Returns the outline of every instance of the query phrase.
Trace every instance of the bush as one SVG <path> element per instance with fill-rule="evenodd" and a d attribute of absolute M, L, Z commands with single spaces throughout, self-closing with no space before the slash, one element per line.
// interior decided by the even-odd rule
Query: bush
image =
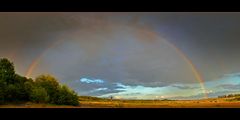
<path fill-rule="evenodd" d="M 47 103 L 49 101 L 49 97 L 46 90 L 44 88 L 40 87 L 37 87 L 33 88 L 31 93 L 30 96 L 31 101 L 39 103 Z"/>
<path fill-rule="evenodd" d="M 6 87 L 5 94 L 6 92 L 5 96 L 5 100 L 8 101 L 12 102 L 15 101 L 19 101 L 18 98 L 21 93 L 19 90 L 19 86 L 18 86 L 14 84 L 10 84 Z"/>
<path fill-rule="evenodd" d="M 73 90 L 70 90 L 66 85 L 62 86 L 58 83 L 57 79 L 49 75 L 42 75 L 38 77 L 37 77 L 35 81 L 35 84 L 40 87 L 45 88 L 49 96 L 49 102 L 53 104 L 64 105 L 79 105 L 78 96 Z"/>
<path fill-rule="evenodd" d="M 68 88 L 68 87 L 64 85 L 64 86 L 59 87 L 57 95 L 57 101 L 56 99 L 55 104 L 64 105 L 72 105 L 76 106 L 79 105 L 78 95 L 73 91 Z"/>
<path fill-rule="evenodd" d="M 36 78 L 35 82 L 36 86 L 38 86 L 44 88 L 47 92 L 50 98 L 50 103 L 55 103 L 53 102 L 57 100 L 56 95 L 56 94 L 58 91 L 59 84 L 56 78 L 53 77 L 49 75 L 40 75 L 40 76 Z"/>

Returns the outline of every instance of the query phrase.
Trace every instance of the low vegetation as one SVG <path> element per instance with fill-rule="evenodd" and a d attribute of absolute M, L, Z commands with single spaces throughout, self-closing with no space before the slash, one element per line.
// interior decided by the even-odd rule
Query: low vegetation
<path fill-rule="evenodd" d="M 227 94 L 229 95 L 218 96 L 218 98 L 223 98 L 227 101 L 231 101 L 229 102 L 234 101 L 240 101 L 240 94 Z"/>
<path fill-rule="evenodd" d="M 78 97 L 77 93 L 70 89 L 65 85 L 60 85 L 57 79 L 50 75 L 41 75 L 34 80 L 31 78 L 27 78 L 19 75 L 15 73 L 14 66 L 12 62 L 5 58 L 1 58 L 0 61 L 0 104 L 12 103 L 21 102 L 25 102 L 44 103 L 62 105 L 72 105 L 76 106 L 79 105 Z"/>
<path fill-rule="evenodd" d="M 79 101 L 106 101 L 110 99 L 104 98 L 95 97 L 89 96 L 80 96 L 79 99 Z"/>
<path fill-rule="evenodd" d="M 218 98 L 225 98 L 236 97 L 240 97 L 240 94 L 227 94 L 229 95 L 218 96 Z"/>

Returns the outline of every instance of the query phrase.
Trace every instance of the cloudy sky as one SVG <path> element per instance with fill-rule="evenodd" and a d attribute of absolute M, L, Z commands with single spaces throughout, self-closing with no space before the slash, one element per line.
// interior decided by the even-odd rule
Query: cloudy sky
<path fill-rule="evenodd" d="M 57 77 L 61 83 L 66 84 L 73 88 L 80 95 L 89 95 L 103 97 L 107 97 L 112 96 L 116 98 L 137 99 L 161 99 L 165 98 L 174 99 L 188 99 L 203 98 L 206 94 L 210 97 L 214 97 L 225 94 L 240 92 L 240 22 L 240 13 L 183 13 L 177 12 L 155 13 L 102 13 L 98 12 L 94 13 L 90 12 L 84 13 L 73 12 L 65 13 L 58 12 L 54 13 L 46 13 L 36 12 L 23 13 L 19 12 L 15 13 L 10 12 L 6 13 L 1 12 L 0 17 L 0 57 L 6 57 L 14 62 L 17 73 L 25 76 L 34 78 L 41 74 L 51 74 Z"/>

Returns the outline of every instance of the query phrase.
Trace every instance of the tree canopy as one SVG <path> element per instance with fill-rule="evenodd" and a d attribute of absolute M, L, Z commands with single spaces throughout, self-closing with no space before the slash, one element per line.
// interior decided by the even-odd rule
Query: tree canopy
<path fill-rule="evenodd" d="M 38 76 L 34 81 L 33 79 L 24 77 L 15 73 L 14 66 L 14 64 L 7 59 L 6 58 L 2 58 L 1 60 L 0 58 L 0 104 L 2 104 L 10 102 L 29 101 L 39 103 L 47 103 L 63 105 L 79 105 L 78 97 L 77 93 L 72 90 L 65 85 L 61 85 L 56 78 L 50 75 L 42 75 Z"/>

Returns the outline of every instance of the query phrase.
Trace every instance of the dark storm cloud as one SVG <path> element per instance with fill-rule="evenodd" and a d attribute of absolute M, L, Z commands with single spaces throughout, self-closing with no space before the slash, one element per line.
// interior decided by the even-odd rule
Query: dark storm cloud
<path fill-rule="evenodd" d="M 61 82 L 68 84 L 81 94 L 93 94 L 97 95 L 117 92 L 114 83 L 120 83 L 131 86 L 160 87 L 184 83 L 198 83 L 187 63 L 171 48 L 160 39 L 164 38 L 174 44 L 182 50 L 196 66 L 198 70 L 202 74 L 205 81 L 213 80 L 227 73 L 236 73 L 240 71 L 240 53 L 239 41 L 240 35 L 240 13 L 0 13 L 0 56 L 8 57 L 14 61 L 18 73 L 25 74 L 28 67 L 34 59 L 55 42 L 59 40 L 65 40 L 60 44 L 46 51 L 40 61 L 40 62 L 33 72 L 32 78 L 42 73 L 49 73 L 57 76 Z M 85 77 L 95 78 L 103 80 L 107 83 L 101 84 L 88 84 L 80 83 L 79 80 Z M 172 86 L 181 89 L 194 89 L 188 86 Z M 158 34 L 154 35 L 151 31 L 152 30 Z M 94 90 L 96 91 L 89 93 Z"/>
<path fill-rule="evenodd" d="M 240 71 L 239 67 L 235 64 L 239 64 L 240 58 L 239 52 L 240 50 L 239 46 L 240 42 L 238 39 L 240 36 L 239 32 L 240 28 L 240 13 L 165 13 L 159 15 L 158 18 L 152 19 L 158 26 L 162 26 L 157 28 L 161 34 L 167 38 L 170 41 L 174 43 L 182 50 L 186 53 L 197 67 L 202 73 L 205 80 L 210 80 L 215 79 L 219 77 L 223 74 Z"/>
<path fill-rule="evenodd" d="M 14 61 L 17 67 L 16 69 L 22 74 L 25 74 L 26 67 L 30 64 L 30 62 L 42 52 L 47 47 L 49 43 L 53 42 L 54 35 L 59 32 L 69 30 L 75 28 L 75 23 L 69 22 L 66 23 L 63 16 L 57 13 L 0 13 L 0 37 L 1 41 L 0 48 L 1 46 L 0 54 L 1 56 L 8 57 Z"/>

